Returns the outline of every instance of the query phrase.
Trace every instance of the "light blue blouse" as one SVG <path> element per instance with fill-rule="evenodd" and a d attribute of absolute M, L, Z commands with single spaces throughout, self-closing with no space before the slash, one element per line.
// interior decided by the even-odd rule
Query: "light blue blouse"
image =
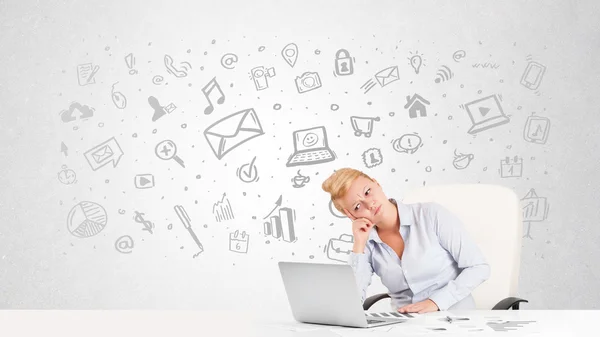
<path fill-rule="evenodd" d="M 452 213 L 441 205 L 434 202 L 406 204 L 389 199 L 398 206 L 400 221 L 400 232 L 405 245 L 401 260 L 393 249 L 381 240 L 374 227 L 371 231 L 363 254 L 350 253 L 349 262 L 354 271 L 358 288 L 364 302 L 367 288 L 371 283 L 373 273 L 377 274 L 390 295 L 392 307 L 396 309 L 408 304 L 419 302 L 429 298 L 437 304 L 440 310 L 459 309 L 475 309 L 475 303 L 471 294 L 474 289 L 490 277 L 490 267 L 476 244 L 464 229 L 460 220 Z"/>

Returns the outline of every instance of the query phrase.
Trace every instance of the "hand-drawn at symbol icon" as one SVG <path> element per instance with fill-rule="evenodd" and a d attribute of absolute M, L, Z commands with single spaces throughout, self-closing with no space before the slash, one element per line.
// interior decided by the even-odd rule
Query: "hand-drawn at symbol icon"
<path fill-rule="evenodd" d="M 147 231 L 151 234 L 153 234 L 153 233 L 152 229 L 155 227 L 154 223 L 151 222 L 146 220 L 143 218 L 144 214 L 136 211 L 133 212 L 135 212 L 135 216 L 134 218 L 135 222 L 140 223 L 142 223 L 144 226 L 145 227 L 141 230 L 145 230 Z"/>
<path fill-rule="evenodd" d="M 533 113 L 528 118 L 525 124 L 524 133 L 524 139 L 529 142 L 539 144 L 545 144 L 547 140 L 549 134 L 550 124 L 550 120 L 546 117 L 535 116 Z"/>
<path fill-rule="evenodd" d="M 522 177 L 523 167 L 523 160 L 517 156 L 515 156 L 512 162 L 508 156 L 500 162 L 501 166 L 500 171 L 502 179 L 503 178 L 518 177 Z"/>
<path fill-rule="evenodd" d="M 326 129 L 322 126 L 299 130 L 293 132 L 294 148 L 294 152 L 288 159 L 286 166 L 289 167 L 301 165 L 311 165 L 333 161 L 336 157 L 334 152 L 329 148 L 328 143 Z"/>
<path fill-rule="evenodd" d="M 248 249 L 249 241 L 249 235 L 244 231 L 240 234 L 238 229 L 234 232 L 230 233 L 229 238 L 229 250 L 233 252 L 242 253 L 247 253 Z"/>
<path fill-rule="evenodd" d="M 282 238 L 284 242 L 293 243 L 297 241 L 294 225 L 295 226 L 296 217 L 295 210 L 287 207 L 281 207 L 277 215 L 270 216 L 270 221 L 264 222 L 263 227 L 263 231 L 265 236 L 271 236 L 278 239 Z"/>
<path fill-rule="evenodd" d="M 176 109 L 176 106 L 172 103 L 171 103 L 165 107 L 166 106 L 161 106 L 156 97 L 152 96 L 148 96 L 148 102 L 150 105 L 154 110 L 153 116 L 152 119 L 153 122 L 159 119 L 168 113 L 170 113 Z"/>
<path fill-rule="evenodd" d="M 282 56 L 286 62 L 287 63 L 293 68 L 297 60 L 298 56 L 298 48 L 296 44 L 294 43 L 290 43 L 284 47 L 281 52 Z"/>
<path fill-rule="evenodd" d="M 106 227 L 107 221 L 107 214 L 105 209 L 100 205 L 94 202 L 86 201 L 82 201 L 73 207 L 70 211 L 67 217 L 67 227 L 70 233 L 75 236 L 81 238 L 86 238 L 91 237 L 101 232 Z"/>
<path fill-rule="evenodd" d="M 482 131 L 508 123 L 510 120 L 504 113 L 497 95 L 492 95 L 467 103 L 464 106 L 468 113 L 472 123 L 471 127 L 468 131 L 469 134 L 475 134 Z"/>
<path fill-rule="evenodd" d="M 84 86 L 90 84 L 96 84 L 95 77 L 94 77 L 99 70 L 99 66 L 95 66 L 91 63 L 87 63 L 85 64 L 81 64 L 77 66 L 78 82 L 80 86 Z"/>
<path fill-rule="evenodd" d="M 464 153 L 457 154 L 456 150 L 455 148 L 454 155 L 453 165 L 457 170 L 461 170 L 467 168 L 472 160 L 474 159 L 474 155 L 472 154 L 462 154 Z"/>
<path fill-rule="evenodd" d="M 238 57 L 236 54 L 230 53 L 226 53 L 221 59 L 221 64 L 224 68 L 229 69 L 234 69 L 238 61 Z"/>
<path fill-rule="evenodd" d="M 546 197 L 539 197 L 533 188 L 525 195 L 525 197 L 521 199 L 521 203 L 523 211 L 523 221 L 527 222 L 528 226 L 527 233 L 523 236 L 528 238 L 533 239 L 530 234 L 531 222 L 541 222 L 547 219 L 549 208 Z"/>
<path fill-rule="evenodd" d="M 112 85 L 111 90 L 111 97 L 114 105 L 119 109 L 125 109 L 127 104 L 127 100 L 125 96 L 120 92 L 118 91 L 114 91 L 114 86 L 120 82 L 117 82 Z"/>
<path fill-rule="evenodd" d="M 206 115 L 211 114 L 214 110 L 214 106 L 210 98 L 210 93 L 216 88 L 219 93 L 220 97 L 217 99 L 217 103 L 220 105 L 224 103 L 225 99 L 225 96 L 218 83 L 216 80 L 216 77 L 215 77 L 205 85 L 202 89 L 202 91 L 204 95 L 207 99 L 209 103 L 209 105 L 205 108 L 204 113 Z"/>
<path fill-rule="evenodd" d="M 444 65 L 442 65 L 442 66 L 438 71 L 435 78 L 434 83 L 439 83 L 447 81 L 452 78 L 454 74 L 453 73 L 450 68 Z"/>
<path fill-rule="evenodd" d="M 63 110 L 59 113 L 63 122 L 66 123 L 77 120 L 76 115 L 78 116 L 80 120 L 84 120 L 93 117 L 95 109 L 90 107 L 86 105 L 83 105 L 77 102 L 72 102 L 68 110 Z M 74 112 L 77 111 L 77 114 Z"/>
<path fill-rule="evenodd" d="M 423 146 L 421 137 L 416 132 L 411 134 L 404 134 L 399 138 L 392 141 L 392 146 L 394 150 L 400 153 L 405 153 L 414 154 L 419 148 Z"/>
<path fill-rule="evenodd" d="M 418 118 L 417 114 L 422 117 L 426 117 L 427 113 L 425 104 L 429 106 L 430 102 L 426 100 L 418 94 L 414 94 L 413 96 L 406 96 L 407 103 L 404 106 L 405 109 L 409 109 L 409 118 Z"/>
<path fill-rule="evenodd" d="M 163 140 L 156 145 L 155 149 L 155 153 L 159 158 L 163 160 L 168 160 L 173 159 L 180 165 L 185 168 L 184 162 L 177 154 L 177 146 L 173 141 L 169 140 Z"/>
<path fill-rule="evenodd" d="M 220 200 L 213 204 L 213 214 L 217 222 L 221 222 L 221 221 L 234 219 L 233 211 L 230 203 L 227 197 L 225 192 Z"/>
<path fill-rule="evenodd" d="M 335 63 L 335 67 L 334 76 L 343 76 L 352 75 L 354 71 L 354 60 L 346 49 L 340 49 L 336 52 Z"/>
<path fill-rule="evenodd" d="M 135 187 L 138 189 L 146 189 L 151 188 L 155 186 L 154 177 L 152 174 L 139 174 L 135 176 L 134 181 Z"/>
<path fill-rule="evenodd" d="M 68 185 L 72 184 L 76 182 L 76 174 L 72 169 L 68 169 L 66 165 L 62 165 L 62 169 L 58 174 L 58 180 L 62 183 L 66 185 Z"/>
<path fill-rule="evenodd" d="M 333 238 L 329 239 L 328 243 L 325 248 L 326 249 L 327 257 L 331 260 L 333 260 L 346 263 L 351 252 L 352 252 L 354 240 L 353 236 L 349 234 L 342 234 L 337 238 Z"/>
<path fill-rule="evenodd" d="M 132 237 L 128 235 L 126 235 L 119 237 L 115 242 L 115 249 L 119 252 L 124 254 L 128 254 L 131 253 L 134 247 L 134 242 Z"/>
<path fill-rule="evenodd" d="M 237 169 L 236 173 L 239 179 L 246 183 L 249 183 L 254 182 L 259 180 L 257 169 L 254 163 L 256 159 L 256 157 L 254 157 L 251 162 L 243 165 Z"/>
<path fill-rule="evenodd" d="M 180 69 L 178 69 L 173 65 L 174 61 L 172 57 L 169 55 L 165 54 L 164 59 L 164 64 L 168 72 L 174 76 L 178 78 L 187 77 L 188 73 L 192 68 L 191 64 L 188 62 L 181 62 L 180 65 Z"/>
<path fill-rule="evenodd" d="M 343 213 L 342 213 L 338 210 L 337 209 L 333 203 L 333 200 L 330 200 L 328 207 L 331 214 L 334 216 L 338 218 L 347 218 L 347 216 Z"/>
<path fill-rule="evenodd" d="M 520 83 L 525 87 L 531 90 L 536 90 L 540 85 L 546 70 L 545 66 L 537 62 L 533 61 L 529 61 L 529 62 L 522 76 Z"/>
<path fill-rule="evenodd" d="M 320 88 L 322 85 L 320 77 L 317 72 L 305 72 L 300 76 L 295 78 L 295 82 L 298 93 L 304 93 Z"/>
<path fill-rule="evenodd" d="M 252 79 L 254 83 L 255 87 L 257 91 L 263 90 L 269 88 L 268 79 L 269 77 L 273 77 L 276 75 L 274 67 L 268 68 L 268 69 L 263 66 L 259 66 L 252 69 L 250 73 L 250 79 Z"/>
<path fill-rule="evenodd" d="M 420 68 L 424 65 L 423 61 L 424 61 L 421 54 L 418 54 L 418 50 L 415 54 L 409 53 L 412 55 L 408 58 L 410 66 L 414 69 L 416 74 L 419 74 Z"/>
<path fill-rule="evenodd" d="M 294 188 L 299 188 L 304 187 L 309 181 L 310 183 L 310 177 L 308 176 L 304 176 L 300 174 L 300 170 L 298 170 L 297 175 L 292 178 L 291 180 Z"/>
<path fill-rule="evenodd" d="M 254 138 L 264 134 L 264 133 L 257 115 L 253 108 L 246 109 L 225 117 L 210 125 L 204 132 L 205 137 L 214 153 L 219 160 L 223 158 L 228 153 L 237 147 Z"/>
<path fill-rule="evenodd" d="M 139 72 L 135 69 L 133 69 L 135 65 L 135 58 L 132 53 L 130 53 L 124 57 L 127 66 L 130 70 L 129 69 L 129 74 L 132 75 L 136 74 Z"/>
<path fill-rule="evenodd" d="M 455 62 L 459 62 L 459 60 L 465 57 L 466 57 L 466 52 L 463 50 L 458 50 L 453 54 L 453 58 Z"/>
<path fill-rule="evenodd" d="M 362 117 L 352 116 L 350 117 L 352 128 L 353 126 L 354 134 L 355 136 L 359 137 L 363 135 L 366 137 L 370 137 L 372 133 L 374 121 L 380 121 L 380 117 Z"/>
<path fill-rule="evenodd" d="M 153 84 L 158 85 L 159 85 L 164 81 L 164 77 L 160 75 L 155 75 L 157 76 L 154 76 L 152 80 Z"/>
<path fill-rule="evenodd" d="M 382 153 L 381 153 L 380 149 L 375 148 L 371 148 L 363 152 L 362 156 L 363 162 L 367 168 L 371 168 L 380 165 L 383 161 Z"/>
<path fill-rule="evenodd" d="M 85 152 L 84 156 L 88 162 L 91 167 L 93 171 L 95 171 L 113 161 L 113 167 L 116 167 L 124 153 L 122 151 L 117 141 L 113 136 L 111 138 Z"/>
<path fill-rule="evenodd" d="M 176 205 L 175 204 L 174 209 L 178 217 L 184 226 L 188 231 L 190 235 L 196 244 L 199 250 L 199 251 L 194 257 L 203 252 L 204 250 L 203 246 L 196 235 L 191 226 L 191 220 L 185 209 L 184 209 L 182 205 Z"/>

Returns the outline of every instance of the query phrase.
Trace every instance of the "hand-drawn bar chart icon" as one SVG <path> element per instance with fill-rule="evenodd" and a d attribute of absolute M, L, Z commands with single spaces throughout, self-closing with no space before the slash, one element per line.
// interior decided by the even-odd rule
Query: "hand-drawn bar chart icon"
<path fill-rule="evenodd" d="M 295 217 L 295 211 L 290 208 L 284 207 L 279 209 L 279 215 L 275 215 L 270 217 L 269 222 L 265 222 L 263 230 L 265 235 L 275 237 L 273 238 L 282 239 L 287 242 L 292 243 L 297 240 L 294 227 Z"/>

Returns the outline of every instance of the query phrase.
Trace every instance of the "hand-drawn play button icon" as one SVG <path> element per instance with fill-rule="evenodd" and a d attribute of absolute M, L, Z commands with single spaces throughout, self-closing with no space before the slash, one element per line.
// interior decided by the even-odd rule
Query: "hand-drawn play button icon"
<path fill-rule="evenodd" d="M 487 114 L 491 109 L 489 108 L 484 107 L 480 107 L 479 110 L 482 116 L 486 116 Z"/>
<path fill-rule="evenodd" d="M 471 127 L 468 131 L 469 134 L 474 134 L 494 127 L 508 123 L 510 121 L 509 117 L 505 114 L 500 103 L 500 98 L 496 95 L 490 95 L 465 104 L 464 106 L 460 105 L 467 111 L 472 123 Z"/>

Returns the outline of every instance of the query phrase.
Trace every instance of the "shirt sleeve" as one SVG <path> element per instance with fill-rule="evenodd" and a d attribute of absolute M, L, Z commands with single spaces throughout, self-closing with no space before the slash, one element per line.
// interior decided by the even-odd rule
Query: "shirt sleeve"
<path fill-rule="evenodd" d="M 446 310 L 453 305 L 466 297 L 478 286 L 490 277 L 490 267 L 481 251 L 474 241 L 470 238 L 459 218 L 441 205 L 434 203 L 432 214 L 434 223 L 434 228 L 438 237 L 441 246 L 449 252 L 457 263 L 458 268 L 462 270 L 455 280 L 451 280 L 446 286 L 434 292 L 429 298 L 435 302 L 440 310 Z"/>
<path fill-rule="evenodd" d="M 350 252 L 348 263 L 352 268 L 354 272 L 355 277 L 359 292 L 361 296 L 361 303 L 365 301 L 366 295 L 366 291 L 372 280 L 372 276 L 374 271 L 370 261 L 370 250 L 365 246 L 365 251 L 360 254 L 354 252 Z"/>

